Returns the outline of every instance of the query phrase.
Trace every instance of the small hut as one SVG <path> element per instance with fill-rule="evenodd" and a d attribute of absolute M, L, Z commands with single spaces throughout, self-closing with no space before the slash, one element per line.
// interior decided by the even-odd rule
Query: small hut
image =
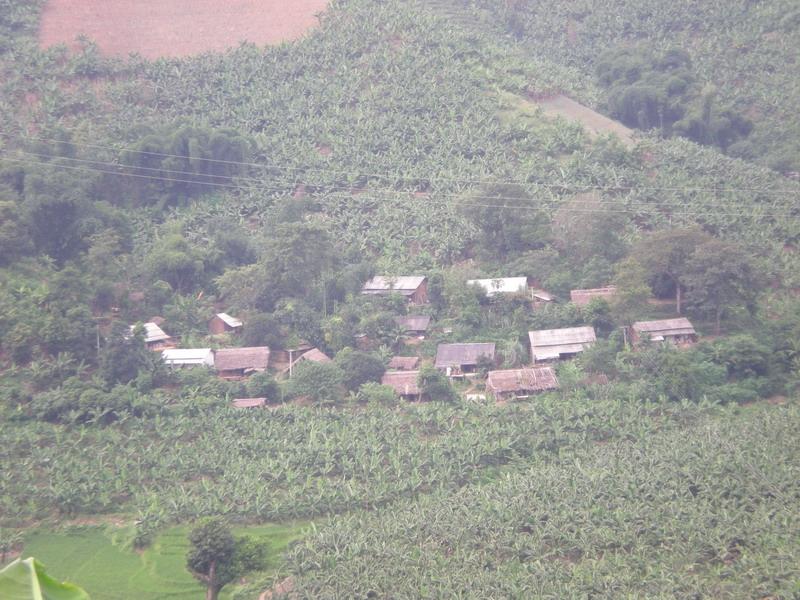
<path fill-rule="evenodd" d="M 218 313 L 209 321 L 208 328 L 210 334 L 215 335 L 230 332 L 238 333 L 243 329 L 243 325 L 242 321 L 231 316 L 225 313 Z"/>
<path fill-rule="evenodd" d="M 517 369 L 489 371 L 485 388 L 492 393 L 496 399 L 525 398 L 537 393 L 558 389 L 559 383 L 552 367 L 548 366 Z"/>

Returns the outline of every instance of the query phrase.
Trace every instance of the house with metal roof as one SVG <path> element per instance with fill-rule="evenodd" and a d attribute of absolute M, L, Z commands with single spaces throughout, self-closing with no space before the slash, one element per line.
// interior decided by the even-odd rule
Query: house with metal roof
<path fill-rule="evenodd" d="M 246 398 L 234 399 L 231 403 L 231 407 L 241 409 L 256 408 L 263 408 L 266 404 L 266 398 Z"/>
<path fill-rule="evenodd" d="M 685 317 L 662 320 L 642 321 L 634 323 L 631 328 L 631 340 L 633 345 L 637 345 L 645 340 L 649 340 L 653 342 L 666 342 L 681 346 L 691 345 L 697 341 L 697 333 L 689 320 Z"/>
<path fill-rule="evenodd" d="M 489 298 L 500 295 L 509 294 L 528 294 L 528 282 L 527 277 L 508 277 L 504 278 L 476 279 L 468 280 L 466 284 L 477 286 L 483 289 Z"/>
<path fill-rule="evenodd" d="M 361 293 L 365 295 L 384 295 L 399 294 L 405 297 L 410 304 L 422 304 L 427 303 L 428 299 L 427 294 L 427 278 L 424 276 L 376 276 L 366 282 L 362 288 Z"/>
<path fill-rule="evenodd" d="M 418 383 L 419 371 L 401 371 L 399 372 L 387 372 L 382 377 L 381 384 L 391 387 L 401 398 L 408 400 L 421 400 L 421 391 Z"/>
<path fill-rule="evenodd" d="M 220 377 L 228 379 L 236 379 L 248 376 L 254 373 L 266 371 L 269 365 L 270 351 L 269 347 L 251 347 L 220 349 L 215 351 L 214 365 Z"/>
<path fill-rule="evenodd" d="M 448 377 L 460 377 L 475 372 L 480 360 L 485 359 L 494 363 L 495 359 L 495 343 L 451 343 L 451 344 L 438 344 L 435 362 L 435 368 L 445 371 Z"/>
<path fill-rule="evenodd" d="M 160 351 L 174 346 L 174 342 L 170 336 L 163 331 L 159 325 L 153 322 L 148 322 L 143 324 L 145 339 L 145 344 L 148 349 L 152 351 Z M 133 325 L 129 327 L 132 335 L 136 327 L 137 326 Z"/>
<path fill-rule="evenodd" d="M 586 306 L 594 299 L 599 298 L 608 301 L 616 294 L 616 286 L 608 286 L 608 287 L 589 289 L 581 289 L 571 290 L 570 295 L 571 302 L 578 306 Z"/>
<path fill-rule="evenodd" d="M 554 369 L 549 366 L 541 366 L 516 369 L 490 371 L 487 376 L 486 389 L 493 394 L 496 399 L 525 398 L 537 393 L 557 389 L 559 385 Z"/>
<path fill-rule="evenodd" d="M 175 368 L 192 367 L 206 367 L 210 368 L 214 367 L 214 353 L 210 348 L 194 349 L 167 349 L 162 352 L 162 359 L 167 366 Z"/>
<path fill-rule="evenodd" d="M 243 327 L 242 321 L 229 315 L 226 313 L 218 313 L 209 321 L 208 328 L 210 334 L 214 335 L 229 332 L 240 332 Z"/>
<path fill-rule="evenodd" d="M 534 363 L 539 362 L 556 360 L 573 357 L 595 342 L 596 335 L 593 327 L 589 326 L 532 331 L 528 333 L 531 349 L 531 358 Z"/>

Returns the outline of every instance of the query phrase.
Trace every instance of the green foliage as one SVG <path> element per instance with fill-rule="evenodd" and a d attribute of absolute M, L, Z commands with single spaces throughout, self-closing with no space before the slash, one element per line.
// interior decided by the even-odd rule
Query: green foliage
<path fill-rule="evenodd" d="M 756 308 L 756 300 L 764 280 L 763 275 L 756 266 L 750 254 L 742 246 L 718 240 L 712 240 L 697 247 L 687 265 L 680 282 L 687 288 L 687 300 L 691 308 L 702 314 L 710 314 L 715 318 L 716 333 L 719 334 L 721 317 L 734 308 L 744 308 L 752 314 Z"/>
<path fill-rule="evenodd" d="M 396 405 L 399 399 L 396 393 L 392 387 L 383 385 L 379 383 L 368 381 L 360 386 L 356 397 L 359 402 L 367 404 L 376 404 L 386 406 L 392 406 Z"/>
<path fill-rule="evenodd" d="M 60 583 L 46 573 L 44 566 L 33 558 L 17 559 L 0 571 L 0 595 L 7 600 L 89 600 L 88 594 L 76 585 L 69 583 Z"/>
<path fill-rule="evenodd" d="M 191 547 L 187 556 L 187 567 L 193 575 L 207 586 L 210 599 L 216 599 L 218 594 L 224 586 L 250 571 L 264 567 L 266 559 L 266 545 L 250 536 L 235 538 L 228 525 L 218 518 L 207 518 L 200 523 L 188 534 Z"/>
<path fill-rule="evenodd" d="M 385 371 L 385 365 L 382 359 L 374 353 L 368 353 L 348 348 L 344 348 L 334 356 L 334 363 L 340 368 L 342 375 L 342 383 L 347 391 L 356 391 L 364 384 L 368 382 L 379 382 Z"/>
<path fill-rule="evenodd" d="M 245 384 L 246 393 L 248 397 L 257 398 L 265 398 L 270 402 L 276 402 L 279 397 L 279 387 L 273 376 L 265 372 L 252 374 L 247 380 Z"/>
<path fill-rule="evenodd" d="M 167 235 L 158 241 L 147 257 L 144 267 L 152 281 L 166 281 L 176 292 L 185 293 L 193 291 L 203 280 L 205 273 L 206 252 L 192 244 L 179 233 L 175 232 Z"/>
<path fill-rule="evenodd" d="M 119 383 L 126 384 L 137 378 L 141 370 L 151 370 L 153 361 L 151 354 L 144 344 L 144 327 L 138 326 L 132 333 L 124 326 L 116 323 L 99 356 L 99 374 L 105 381 L 107 385 L 112 386 Z"/>
<path fill-rule="evenodd" d="M 318 403 L 335 403 L 342 398 L 344 374 L 339 366 L 334 363 L 320 363 L 309 361 L 303 361 L 294 367 L 292 376 L 285 388 L 286 396 L 290 398 L 309 398 Z"/>
<path fill-rule="evenodd" d="M 428 399 L 436 401 L 453 402 L 458 399 L 458 395 L 451 385 L 449 380 L 444 374 L 434 367 L 429 365 L 425 365 L 420 369 L 418 379 L 418 384 L 421 394 Z"/>

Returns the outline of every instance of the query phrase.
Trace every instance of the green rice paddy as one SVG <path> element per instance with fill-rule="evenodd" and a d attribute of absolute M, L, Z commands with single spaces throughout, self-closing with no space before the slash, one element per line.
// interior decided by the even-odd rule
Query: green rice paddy
<path fill-rule="evenodd" d="M 159 535 L 151 547 L 141 553 L 127 549 L 121 541 L 124 537 L 124 529 L 98 526 L 85 526 L 51 532 L 40 530 L 26 537 L 23 557 L 34 556 L 45 565 L 49 574 L 60 580 L 67 580 L 78 584 L 88 592 L 93 600 L 154 600 L 159 599 L 192 600 L 204 597 L 204 589 L 186 569 L 185 564 L 190 526 L 178 526 L 166 530 Z M 234 528 L 236 535 L 246 534 L 265 541 L 269 547 L 268 571 L 276 568 L 280 562 L 281 554 L 290 542 L 302 536 L 306 523 L 293 523 Z M 221 598 L 228 598 L 236 586 L 230 585 L 223 590 Z"/>

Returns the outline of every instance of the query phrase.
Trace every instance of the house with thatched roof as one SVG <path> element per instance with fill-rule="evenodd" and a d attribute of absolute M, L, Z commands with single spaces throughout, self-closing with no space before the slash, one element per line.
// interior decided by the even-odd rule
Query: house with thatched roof
<path fill-rule="evenodd" d="M 525 398 L 537 393 L 558 389 L 559 385 L 554 369 L 549 366 L 541 366 L 515 369 L 490 371 L 487 376 L 486 389 L 493 394 L 496 399 Z"/>
<path fill-rule="evenodd" d="M 402 398 L 408 400 L 421 400 L 421 391 L 418 383 L 419 371 L 400 371 L 398 372 L 386 372 L 382 377 L 381 384 L 390 387 Z"/>
<path fill-rule="evenodd" d="M 365 295 L 384 295 L 399 294 L 405 297 L 410 304 L 422 304 L 427 303 L 428 299 L 427 290 L 427 278 L 424 276 L 375 276 L 364 284 L 362 288 L 361 293 Z"/>
<path fill-rule="evenodd" d="M 586 306 L 593 300 L 597 298 L 609 301 L 613 298 L 616 293 L 616 286 L 608 286 L 608 287 L 589 289 L 581 289 L 571 290 L 570 295 L 571 302 L 578 306 Z"/>
<path fill-rule="evenodd" d="M 461 377 L 475 372 L 480 361 L 485 360 L 495 363 L 495 343 L 452 343 L 450 344 L 439 344 L 435 360 L 435 368 L 445 371 L 448 377 Z"/>
<path fill-rule="evenodd" d="M 532 331 L 528 333 L 531 349 L 531 357 L 533 362 L 543 362 L 573 357 L 595 342 L 596 335 L 593 327 L 589 326 Z"/>
<path fill-rule="evenodd" d="M 406 335 L 421 336 L 425 335 L 430 325 L 431 317 L 426 315 L 409 315 L 407 316 L 398 316 L 394 318 L 394 320 L 403 332 Z"/>
<path fill-rule="evenodd" d="M 248 376 L 254 373 L 266 371 L 269 365 L 270 353 L 269 347 L 249 347 L 220 349 L 215 352 L 215 367 L 219 376 L 228 379 L 236 379 Z"/>
<path fill-rule="evenodd" d="M 410 371 L 415 370 L 418 368 L 420 361 L 419 357 L 404 357 L 396 356 L 391 358 L 387 366 L 388 371 Z"/>
<path fill-rule="evenodd" d="M 634 346 L 646 340 L 654 342 L 666 342 L 681 346 L 693 345 L 697 340 L 697 333 L 689 320 L 684 317 L 670 319 L 635 322 L 631 328 L 631 340 Z"/>

